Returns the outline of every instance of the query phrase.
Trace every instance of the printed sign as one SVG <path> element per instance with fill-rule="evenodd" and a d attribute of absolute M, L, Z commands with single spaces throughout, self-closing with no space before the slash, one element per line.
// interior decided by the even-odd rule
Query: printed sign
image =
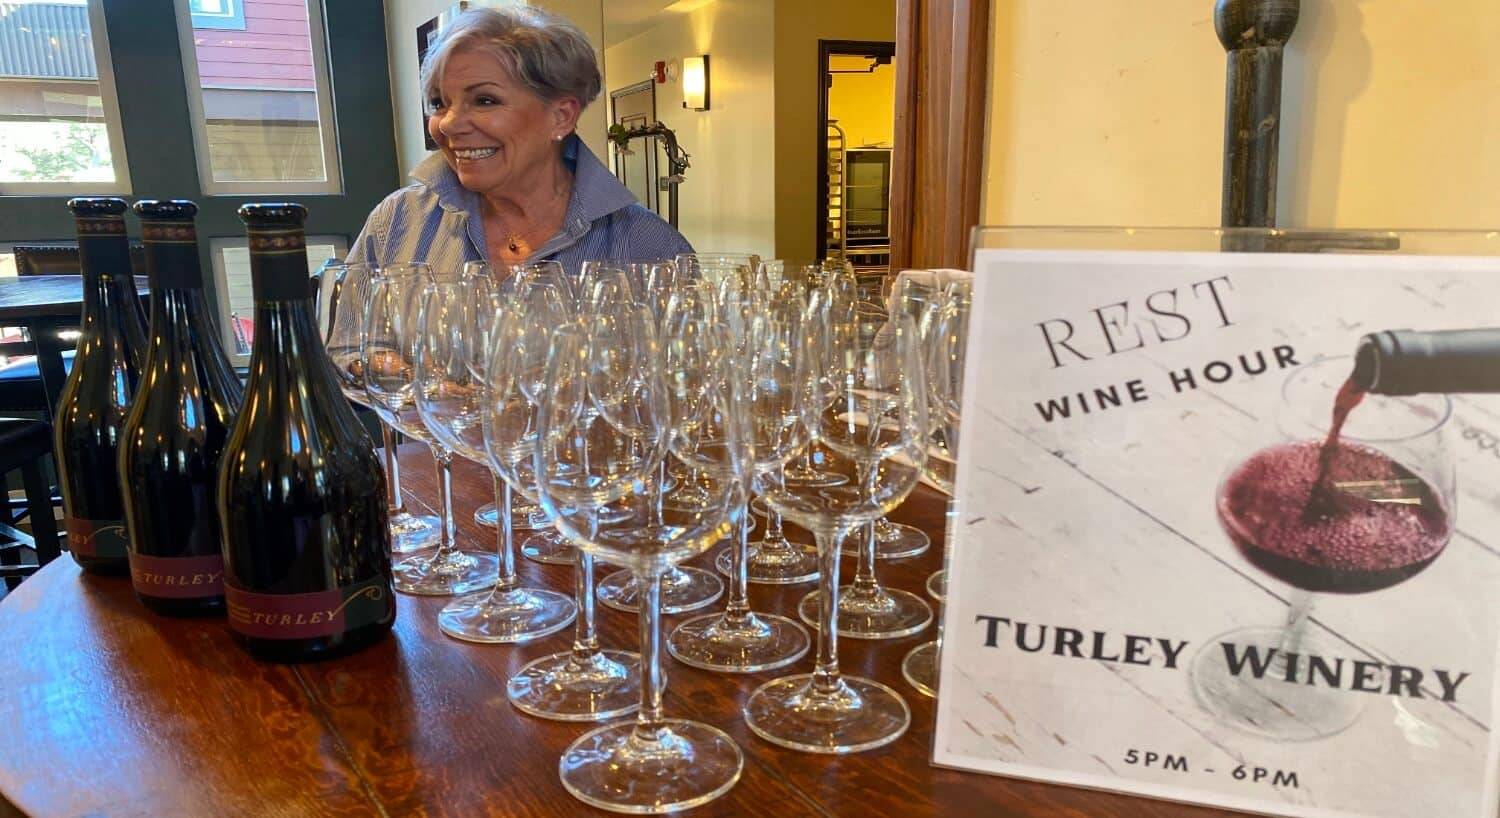
<path fill-rule="evenodd" d="M 978 253 L 950 558 L 934 753 L 935 764 L 1278 815 L 1494 818 L 1500 751 L 1493 728 L 1500 601 L 1500 363 L 1500 332 L 1451 332 L 1500 326 L 1500 258 L 1402 256 L 993 250 Z"/>

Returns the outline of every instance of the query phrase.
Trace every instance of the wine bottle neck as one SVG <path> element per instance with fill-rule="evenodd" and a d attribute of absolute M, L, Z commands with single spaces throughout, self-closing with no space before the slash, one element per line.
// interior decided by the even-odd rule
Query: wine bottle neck
<path fill-rule="evenodd" d="M 1366 335 L 1358 342 L 1352 379 L 1363 391 L 1388 395 L 1407 395 L 1423 393 L 1500 393 L 1500 327 L 1433 331 L 1389 330 Z"/>
<path fill-rule="evenodd" d="M 204 286 L 194 224 L 190 222 L 151 221 L 143 223 L 142 234 L 144 242 L 147 268 L 153 292 L 166 289 L 191 289 L 202 290 Z"/>
<path fill-rule="evenodd" d="M 129 249 L 123 217 L 101 217 L 97 218 L 77 218 L 76 225 L 79 247 L 81 271 L 86 283 L 108 277 L 128 277 L 131 273 Z"/>

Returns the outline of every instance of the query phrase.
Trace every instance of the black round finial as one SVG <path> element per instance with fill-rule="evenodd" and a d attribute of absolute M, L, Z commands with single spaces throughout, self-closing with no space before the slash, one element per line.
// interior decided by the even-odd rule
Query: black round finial
<path fill-rule="evenodd" d="M 1216 33 L 1226 51 L 1233 51 L 1245 48 L 1284 45 L 1293 33 L 1299 17 L 1300 0 L 1215 0 L 1214 21 Z"/>
<path fill-rule="evenodd" d="M 124 199 L 116 197 L 80 197 L 69 199 L 66 205 L 76 218 L 91 218 L 116 217 L 123 216 L 128 206 Z"/>
<path fill-rule="evenodd" d="M 303 226 L 307 215 L 307 210 L 302 204 L 287 202 L 278 203 L 248 203 L 240 207 L 237 212 L 240 219 L 250 228 L 297 227 Z"/>
<path fill-rule="evenodd" d="M 194 202 L 187 200 L 140 200 L 135 203 L 133 208 L 135 212 L 142 221 L 192 221 L 199 209 Z"/>

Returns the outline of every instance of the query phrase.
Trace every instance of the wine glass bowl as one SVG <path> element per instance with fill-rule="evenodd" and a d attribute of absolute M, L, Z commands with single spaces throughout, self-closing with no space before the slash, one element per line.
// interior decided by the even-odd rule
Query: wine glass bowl
<path fill-rule="evenodd" d="M 1241 628 L 1211 640 L 1256 646 L 1272 655 L 1275 666 L 1260 679 L 1230 675 L 1220 651 L 1204 649 L 1192 660 L 1193 691 L 1202 705 L 1223 721 L 1248 733 L 1285 740 L 1310 740 L 1338 733 L 1359 719 L 1363 701 L 1334 691 L 1273 681 L 1294 676 L 1288 656 L 1338 656 L 1341 647 L 1319 634 L 1309 621 L 1314 593 L 1360 594 L 1379 591 L 1408 580 L 1425 570 L 1443 552 L 1455 528 L 1456 479 L 1452 454 L 1445 439 L 1452 403 L 1446 395 L 1360 396 L 1345 385 L 1354 366 L 1351 358 L 1322 358 L 1299 367 L 1286 377 L 1276 410 L 1278 439 L 1231 466 L 1215 488 L 1215 514 L 1224 533 L 1249 563 L 1292 587 L 1286 626 Z M 1343 417 L 1333 417 L 1337 405 Z"/>

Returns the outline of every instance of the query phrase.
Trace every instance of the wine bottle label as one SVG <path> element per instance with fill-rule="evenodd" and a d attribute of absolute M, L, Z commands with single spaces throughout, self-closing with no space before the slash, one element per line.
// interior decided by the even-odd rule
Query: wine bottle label
<path fill-rule="evenodd" d="M 132 581 L 136 591 L 147 596 L 165 598 L 200 598 L 223 595 L 223 560 L 221 555 L 182 557 L 160 557 L 131 552 L 129 558 Z"/>
<path fill-rule="evenodd" d="M 65 518 L 65 529 L 68 536 L 70 552 L 85 557 L 126 559 L 128 548 L 128 540 L 124 520 L 89 520 L 70 516 Z"/>
<path fill-rule="evenodd" d="M 390 620 L 394 612 L 394 602 L 388 580 L 382 576 L 337 589 L 299 594 L 267 594 L 251 592 L 226 583 L 224 588 L 229 626 L 236 632 L 248 637 L 270 639 L 304 639 L 335 635 L 367 625 Z"/>

